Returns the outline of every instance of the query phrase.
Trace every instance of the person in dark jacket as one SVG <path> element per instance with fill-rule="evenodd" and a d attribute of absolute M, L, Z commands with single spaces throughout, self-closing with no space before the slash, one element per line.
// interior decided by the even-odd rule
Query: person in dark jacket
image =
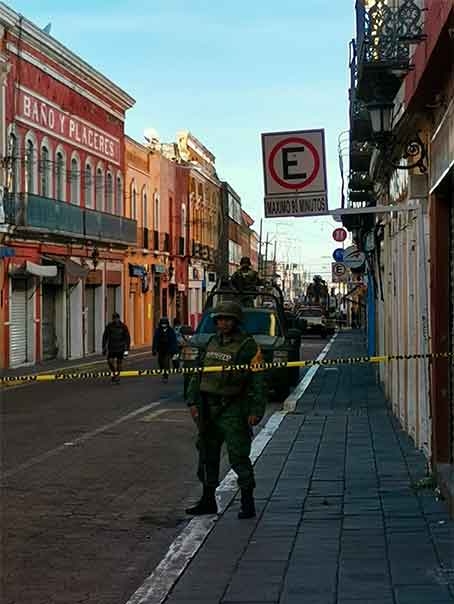
<path fill-rule="evenodd" d="M 258 272 L 253 269 L 250 259 L 246 257 L 241 258 L 240 267 L 231 277 L 231 281 L 234 287 L 241 293 L 249 293 L 256 292 L 258 286 L 263 285 L 262 281 L 259 277 Z M 254 306 L 254 295 L 246 295 L 241 298 L 241 302 L 243 306 L 252 307 Z"/>
<path fill-rule="evenodd" d="M 178 353 L 178 347 L 176 334 L 174 330 L 171 326 L 167 317 L 164 317 L 160 319 L 159 325 L 154 334 L 152 350 L 154 356 L 157 355 L 158 359 L 159 369 L 168 371 L 170 368 L 170 363 L 172 356 Z M 164 374 L 162 378 L 164 382 L 168 382 L 168 375 Z"/>
<path fill-rule="evenodd" d="M 122 363 L 124 356 L 128 353 L 130 346 L 130 335 L 127 326 L 122 322 L 118 313 L 113 313 L 112 320 L 106 327 L 103 336 L 102 346 L 103 350 L 103 354 L 107 354 L 107 360 L 110 370 L 114 374 L 112 378 L 112 383 L 119 383 L 119 374 L 122 368 Z"/>

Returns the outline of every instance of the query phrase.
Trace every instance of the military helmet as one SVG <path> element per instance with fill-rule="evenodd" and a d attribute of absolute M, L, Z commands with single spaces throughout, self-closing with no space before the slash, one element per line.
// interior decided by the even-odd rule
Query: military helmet
<path fill-rule="evenodd" d="M 232 301 L 230 302 L 222 302 L 218 304 L 214 309 L 212 315 L 213 319 L 215 320 L 220 317 L 227 317 L 235 319 L 238 322 L 242 322 L 243 318 L 243 314 L 241 306 L 237 303 Z"/>

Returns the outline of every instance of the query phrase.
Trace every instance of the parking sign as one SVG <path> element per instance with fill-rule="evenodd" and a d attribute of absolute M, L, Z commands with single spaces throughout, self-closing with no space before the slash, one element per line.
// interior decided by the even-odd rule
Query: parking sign
<path fill-rule="evenodd" d="M 266 133 L 262 135 L 262 144 L 264 175 L 265 201 L 265 217 L 324 215 L 328 212 L 324 129 L 292 132 Z"/>

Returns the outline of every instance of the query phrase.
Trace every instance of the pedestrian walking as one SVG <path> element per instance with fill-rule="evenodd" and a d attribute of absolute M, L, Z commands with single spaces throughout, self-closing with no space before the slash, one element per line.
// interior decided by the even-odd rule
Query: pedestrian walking
<path fill-rule="evenodd" d="M 130 346 L 130 335 L 127 326 L 122 322 L 119 314 L 115 312 L 112 316 L 112 321 L 106 327 L 103 336 L 102 344 L 103 354 L 107 356 L 107 360 L 110 371 L 114 374 L 112 378 L 112 383 L 119 383 L 120 379 L 119 374 L 122 369 L 122 364 L 124 356 L 128 354 Z"/>
<path fill-rule="evenodd" d="M 238 478 L 238 484 L 241 490 L 241 509 L 238 515 L 240 519 L 250 518 L 256 515 L 253 492 L 255 487 L 254 471 L 250 458 L 253 426 L 257 425 L 264 415 L 266 403 L 263 381 L 263 372 L 246 371 L 222 372 L 212 373 L 204 372 L 192 377 L 188 387 L 187 399 L 191 414 L 198 427 L 198 438 L 197 445 L 199 453 L 198 477 L 204 487 L 202 497 L 196 505 L 186 510 L 189 515 L 217 514 L 217 507 L 215 492 L 219 482 L 220 459 L 222 444 L 226 444 L 230 463 Z M 261 352 L 254 339 L 242 330 L 242 309 L 236 302 L 222 302 L 215 308 L 213 316 L 217 329 L 217 334 L 210 338 L 202 357 L 202 366 L 254 365 L 261 362 Z"/>
<path fill-rule="evenodd" d="M 161 318 L 158 326 L 154 333 L 152 349 L 153 355 L 158 355 L 158 364 L 160 369 L 168 372 L 170 368 L 170 363 L 172 356 L 178 353 L 177 338 L 174 330 L 171 326 L 167 317 Z M 164 373 L 162 378 L 163 382 L 168 382 L 168 374 Z"/>

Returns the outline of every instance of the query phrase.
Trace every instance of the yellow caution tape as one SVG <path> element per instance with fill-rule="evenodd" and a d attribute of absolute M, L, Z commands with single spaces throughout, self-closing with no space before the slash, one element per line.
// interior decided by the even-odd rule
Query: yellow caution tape
<path fill-rule="evenodd" d="M 216 366 L 204 367 L 192 367 L 164 370 L 152 369 L 125 370 L 118 373 L 109 370 L 101 371 L 60 372 L 45 374 L 34 374 L 15 376 L 5 376 L 0 378 L 0 385 L 4 386 L 21 384 L 33 382 L 53 382 L 107 378 L 115 376 L 126 378 L 149 377 L 179 375 L 193 375 L 199 373 L 210 373 L 243 371 L 266 371 L 275 369 L 311 367 L 316 365 L 325 366 L 386 363 L 393 361 L 399 361 L 446 358 L 452 357 L 454 353 L 444 352 L 438 353 L 399 355 L 343 357 L 334 359 L 295 361 L 276 363 L 269 363 L 263 362 L 259 364 L 249 365 Z"/>

